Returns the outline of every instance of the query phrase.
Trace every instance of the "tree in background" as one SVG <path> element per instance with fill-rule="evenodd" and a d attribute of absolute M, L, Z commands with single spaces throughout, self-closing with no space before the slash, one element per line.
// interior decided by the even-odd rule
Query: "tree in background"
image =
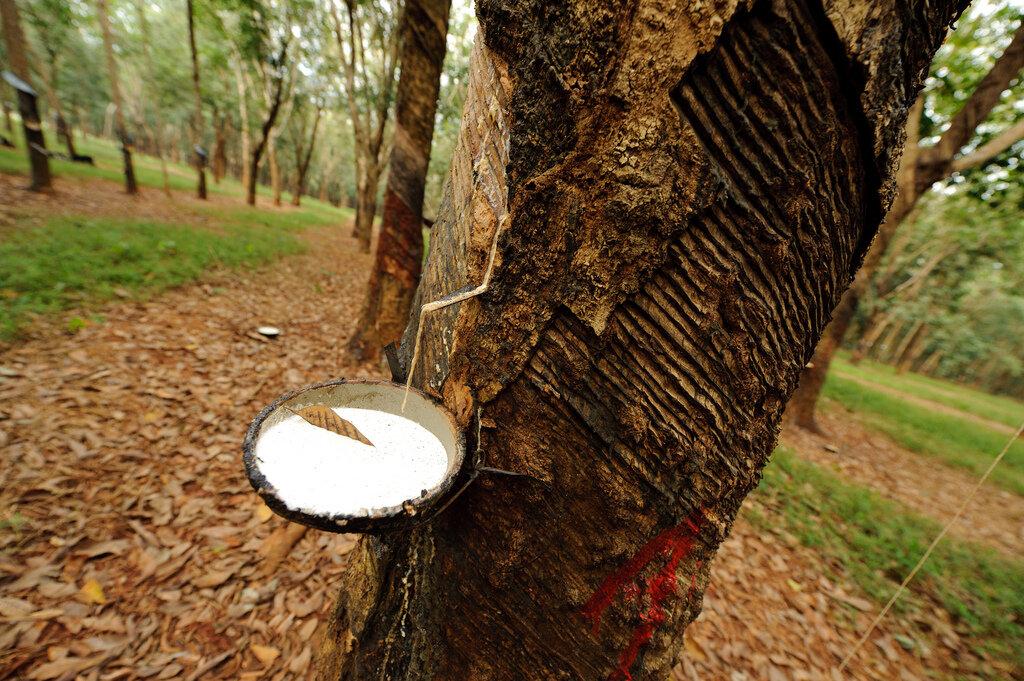
<path fill-rule="evenodd" d="M 114 40 L 109 21 L 106 0 L 96 0 L 97 17 L 100 24 L 106 57 L 108 75 L 117 125 L 117 135 L 120 140 L 123 158 L 126 190 L 130 195 L 138 192 L 132 159 L 132 141 L 128 134 L 125 122 L 123 107 L 123 101 L 119 84 L 118 71 L 114 48 Z"/>
<path fill-rule="evenodd" d="M 308 143 L 306 143 L 308 115 L 299 115 L 299 123 L 291 143 L 295 156 L 295 186 L 291 202 L 293 206 L 299 206 L 301 202 L 301 196 L 305 189 L 307 175 L 317 138 L 317 134 L 324 111 L 324 102 L 321 93 L 316 93 L 311 97 L 312 107 L 314 111 L 311 130 L 308 134 Z"/>
<path fill-rule="evenodd" d="M 822 432 L 815 419 L 816 405 L 833 357 L 839 348 L 885 252 L 897 230 L 923 195 L 937 182 L 988 162 L 1005 151 L 1024 136 L 1024 120 L 1020 120 L 974 149 L 966 149 L 979 134 L 979 129 L 1024 66 L 1024 23 L 1020 23 L 1009 45 L 955 114 L 937 142 L 927 146 L 921 145 L 919 132 L 925 100 L 918 102 L 908 121 L 907 141 L 898 176 L 899 192 L 854 281 L 832 314 L 832 320 L 810 362 L 802 374 L 799 389 L 790 402 L 787 414 L 797 426 L 816 432 Z"/>
<path fill-rule="evenodd" d="M 400 354 L 406 365 L 419 352 L 412 383 L 443 400 L 468 436 L 467 450 L 485 452 L 485 465 L 521 476 L 484 476 L 430 521 L 404 533 L 363 538 L 351 555 L 342 593 L 324 638 L 319 679 L 663 678 L 676 659 L 685 627 L 697 616 L 712 560 L 775 445 L 782 411 L 834 307 L 855 272 L 892 199 L 903 129 L 930 60 L 964 3 L 850 0 L 813 5 L 797 0 L 766 0 L 749 5 L 620 4 L 586 0 L 484 0 L 477 5 L 480 29 L 460 137 L 417 296 L 421 304 L 481 283 L 496 244 L 488 292 L 425 317 L 421 347 L 414 348 L 419 317 L 414 316 Z"/>
<path fill-rule="evenodd" d="M 35 95 L 19 88 L 17 95 L 28 157 L 30 162 L 32 177 L 31 190 L 36 191 L 48 191 L 52 186 L 47 155 Z M 25 39 L 21 24 L 18 8 L 15 0 L 0 0 L 0 29 L 2 29 L 5 48 L 10 67 L 10 72 L 27 87 L 31 81 Z"/>
<path fill-rule="evenodd" d="M 384 207 L 375 261 L 357 330 L 347 348 L 355 361 L 378 357 L 380 346 L 399 340 L 404 329 L 419 278 L 423 253 L 423 198 L 430 157 L 436 109 L 445 54 L 450 0 L 406 0 L 402 23 L 401 71 L 398 83 L 393 141 Z"/>
<path fill-rule="evenodd" d="M 139 22 L 142 49 L 146 78 L 146 85 L 145 90 L 149 95 L 156 122 L 156 133 L 153 138 L 155 155 L 159 158 L 165 195 L 171 196 L 169 179 L 162 141 L 163 123 L 161 108 L 157 95 L 155 75 L 150 48 L 151 40 L 148 21 L 146 15 L 146 7 L 145 0 L 136 0 L 136 6 Z"/>
<path fill-rule="evenodd" d="M 188 33 L 191 58 L 194 105 L 193 129 L 194 133 L 194 151 L 195 165 L 198 173 L 197 192 L 198 199 L 207 199 L 206 175 L 205 171 L 207 154 L 203 148 L 205 133 L 205 124 L 202 106 L 202 98 L 200 84 L 199 61 L 196 45 L 193 0 L 186 0 L 186 4 L 188 19 Z"/>
<path fill-rule="evenodd" d="M 69 42 L 69 34 L 72 29 L 72 13 L 66 4 L 60 0 L 38 0 L 34 3 L 22 3 L 25 10 L 27 22 L 36 32 L 45 37 L 41 42 L 45 59 L 38 59 L 32 54 L 31 41 L 25 40 L 25 49 L 36 69 L 55 123 L 58 138 L 63 140 L 71 157 L 76 155 L 72 129 L 68 122 L 57 91 L 59 64 L 63 58 Z"/>
<path fill-rule="evenodd" d="M 391 108 L 398 57 L 400 3 L 383 0 L 369 0 L 364 3 L 346 0 L 347 28 L 343 25 L 336 0 L 328 0 L 340 59 L 344 75 L 344 93 L 347 101 L 355 143 L 356 189 L 356 212 L 354 234 L 364 252 L 369 252 L 380 177 L 389 155 L 386 139 L 386 130 Z"/>

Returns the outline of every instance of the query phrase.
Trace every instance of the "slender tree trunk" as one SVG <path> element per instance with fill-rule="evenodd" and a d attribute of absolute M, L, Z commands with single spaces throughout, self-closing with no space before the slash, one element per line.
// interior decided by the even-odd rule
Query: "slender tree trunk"
<path fill-rule="evenodd" d="M 215 143 L 212 169 L 215 184 L 219 184 L 225 173 L 227 164 L 226 155 L 226 149 L 227 135 L 231 125 L 230 120 L 230 114 L 226 114 L 216 119 Z"/>
<path fill-rule="evenodd" d="M 317 133 L 323 110 L 318 103 L 315 115 L 309 142 L 303 155 L 301 147 L 298 148 L 296 159 L 296 184 L 292 199 L 292 206 L 299 206 L 301 202 L 301 196 L 304 190 L 308 170 L 317 137 Z"/>
<path fill-rule="evenodd" d="M 375 265 L 371 276 L 358 327 L 348 346 L 352 360 L 376 359 L 382 346 L 399 339 L 404 329 L 419 277 L 423 255 L 422 224 L 422 207 L 441 75 L 445 54 L 450 0 L 407 0 L 403 20 L 402 66 L 398 85 L 393 144 Z"/>
<path fill-rule="evenodd" d="M 22 82 L 22 86 L 16 88 L 19 111 L 21 116 L 26 147 L 31 169 L 31 191 L 48 192 L 52 185 L 48 161 L 35 92 L 30 87 L 30 73 L 26 51 L 26 43 L 17 6 L 15 0 L 0 0 L 0 25 L 11 73 Z M 8 127 L 10 130 L 10 121 L 8 113 Z"/>
<path fill-rule="evenodd" d="M 118 72 L 114 51 L 114 41 L 109 21 L 106 0 L 96 0 L 97 14 L 102 31 L 113 104 L 115 108 L 114 114 L 117 127 L 117 135 L 121 142 L 126 188 L 127 193 L 134 194 L 138 191 L 132 160 L 132 141 L 127 132 L 123 110 L 123 101 L 119 85 Z"/>
<path fill-rule="evenodd" d="M 898 367 L 902 366 L 906 353 L 926 324 L 923 320 L 916 320 L 911 326 L 897 345 L 892 355 L 892 362 Z M 898 373 L 905 373 L 901 369 Z"/>
<path fill-rule="evenodd" d="M 151 54 L 149 49 L 150 39 L 144 0 L 137 0 L 136 5 L 142 37 L 142 47 L 147 77 L 150 85 L 149 90 L 150 100 L 152 104 L 156 126 L 155 134 L 152 135 L 155 153 L 160 163 L 164 192 L 166 196 L 171 197 L 171 191 L 166 161 L 161 138 L 164 128 L 160 103 L 157 94 L 155 76 Z"/>
<path fill-rule="evenodd" d="M 248 107 L 248 94 L 242 70 L 244 66 L 239 55 L 236 60 L 235 71 L 239 103 L 239 107 L 241 147 L 240 153 L 241 161 L 241 182 L 244 187 L 248 188 L 250 184 L 251 164 L 251 138 L 249 130 Z"/>
<path fill-rule="evenodd" d="M 911 370 L 915 363 L 924 351 L 926 345 L 923 341 L 927 334 L 929 328 L 927 323 L 923 323 L 918 329 L 908 346 L 902 354 L 898 366 L 898 373 L 903 374 Z"/>
<path fill-rule="evenodd" d="M 885 314 L 880 310 L 876 310 L 869 319 L 864 332 L 850 357 L 851 364 L 858 365 L 865 355 L 874 345 L 891 322 L 891 315 Z"/>
<path fill-rule="evenodd" d="M 873 349 L 869 356 L 880 362 L 885 362 L 890 355 L 896 339 L 905 325 L 904 321 L 896 318 L 889 327 L 887 332 Z"/>
<path fill-rule="evenodd" d="M 12 110 L 6 99 L 0 103 L 2 107 L 8 137 L 13 144 L 14 136 L 14 132 L 11 114 Z"/>
<path fill-rule="evenodd" d="M 26 55 L 40 65 L 37 71 L 40 77 L 48 104 L 55 122 L 58 139 L 63 140 L 68 150 L 69 157 L 73 159 L 77 154 L 75 149 L 72 131 L 64 115 L 54 84 L 56 80 L 56 56 L 50 55 L 48 68 L 44 67 L 42 61 L 33 55 L 33 51 L 28 43 L 24 43 Z"/>
<path fill-rule="evenodd" d="M 206 177 L 205 170 L 207 153 L 201 152 L 199 148 L 203 148 L 205 133 L 205 124 L 202 106 L 198 56 L 195 37 L 193 0 L 186 0 L 188 16 L 188 26 L 189 42 L 192 65 L 192 77 L 194 104 L 194 124 L 195 146 L 199 147 L 195 150 L 196 167 L 198 176 L 197 180 L 197 198 L 205 200 L 207 197 Z"/>
<path fill-rule="evenodd" d="M 907 143 L 897 180 L 899 193 L 856 278 L 833 313 L 832 321 L 802 377 L 798 394 L 791 401 L 788 414 L 796 424 L 809 430 L 821 432 L 814 418 L 814 410 L 834 354 L 842 344 L 845 334 L 889 244 L 903 220 L 911 213 L 920 196 L 936 182 L 952 174 L 983 163 L 1007 148 L 1024 134 L 1024 129 L 1014 126 L 994 144 L 987 144 L 975 152 L 958 158 L 957 154 L 970 140 L 975 130 L 998 102 L 1002 92 L 1024 66 L 1024 21 L 1019 26 L 1010 44 L 959 111 L 936 145 L 924 148 L 920 147 L 918 129 L 924 101 L 919 98 L 910 114 L 907 135 Z"/>
<path fill-rule="evenodd" d="M 894 10 L 850 2 L 811 7 L 798 0 L 763 0 L 748 8 L 722 3 L 698 13 L 683 6 L 610 4 L 596 0 L 483 0 L 477 7 L 480 25 L 460 138 L 417 298 L 422 304 L 482 281 L 496 232 L 494 267 L 486 294 L 426 316 L 413 383 L 443 400 L 487 465 L 529 477 L 487 476 L 468 487 L 442 514 L 408 532 L 362 539 L 354 553 L 323 644 L 319 679 L 662 679 L 675 662 L 685 627 L 699 613 L 712 559 L 776 443 L 782 408 L 885 212 L 906 114 L 926 65 L 960 6 L 898 0 Z M 410 366 L 418 316 L 414 316 L 400 354 Z"/>
<path fill-rule="evenodd" d="M 276 135 L 272 135 L 268 142 L 267 157 L 269 167 L 273 200 L 273 205 L 279 208 L 282 204 L 282 181 L 280 168 L 277 154 Z"/>
<path fill-rule="evenodd" d="M 379 184 L 381 168 L 379 164 L 375 162 L 373 158 L 365 157 L 360 164 L 357 160 L 357 182 L 356 213 L 352 236 L 358 240 L 360 249 L 364 253 L 369 253 L 372 239 L 373 223 L 377 208 L 377 189 Z"/>
<path fill-rule="evenodd" d="M 933 376 L 935 371 L 944 355 L 944 351 L 940 348 L 936 348 L 922 363 L 920 367 L 918 368 L 917 373 L 927 376 Z"/>

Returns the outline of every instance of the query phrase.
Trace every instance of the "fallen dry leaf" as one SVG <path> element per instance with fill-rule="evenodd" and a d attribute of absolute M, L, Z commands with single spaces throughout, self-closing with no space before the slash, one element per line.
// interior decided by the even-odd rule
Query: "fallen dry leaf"
<path fill-rule="evenodd" d="M 89 579 L 83 586 L 80 591 L 86 598 L 90 602 L 99 605 L 107 604 L 108 600 L 102 587 L 96 579 Z"/>
<path fill-rule="evenodd" d="M 368 445 L 373 446 L 371 442 L 352 424 L 339 416 L 327 406 L 317 404 L 308 406 L 296 411 L 289 408 L 289 411 L 301 417 L 310 424 L 358 441 Z"/>
<path fill-rule="evenodd" d="M 263 664 L 268 665 L 273 663 L 280 655 L 280 651 L 276 648 L 254 644 L 250 644 L 250 649 L 253 653 Z"/>

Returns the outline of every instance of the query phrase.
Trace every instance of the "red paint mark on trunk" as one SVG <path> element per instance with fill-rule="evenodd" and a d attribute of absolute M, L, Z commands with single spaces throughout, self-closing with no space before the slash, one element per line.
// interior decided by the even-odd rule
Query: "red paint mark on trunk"
<path fill-rule="evenodd" d="M 592 621 L 593 630 L 596 635 L 601 613 L 612 604 L 617 593 L 621 592 L 623 601 L 627 603 L 636 602 L 638 607 L 642 607 L 641 588 L 635 582 L 641 571 L 652 561 L 660 557 L 667 559 L 664 567 L 644 583 L 642 588 L 649 596 L 650 606 L 647 612 L 642 614 L 642 623 L 634 632 L 627 646 L 620 656 L 619 663 L 609 680 L 621 679 L 630 680 L 629 668 L 638 656 L 640 648 L 652 638 L 654 632 L 667 618 L 662 605 L 665 600 L 678 593 L 676 573 L 680 561 L 690 554 L 697 539 L 704 516 L 700 510 L 694 510 L 681 524 L 664 531 L 645 545 L 628 563 L 606 578 L 582 609 L 584 618 Z M 696 573 L 692 579 L 695 585 Z"/>

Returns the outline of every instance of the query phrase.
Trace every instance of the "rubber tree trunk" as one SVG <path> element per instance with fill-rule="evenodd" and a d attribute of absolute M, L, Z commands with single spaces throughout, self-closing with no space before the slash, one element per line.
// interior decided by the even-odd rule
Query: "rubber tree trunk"
<path fill-rule="evenodd" d="M 296 144 L 297 148 L 296 157 L 296 177 L 295 188 L 291 202 L 293 206 L 299 206 L 301 202 L 301 197 L 304 191 L 309 167 L 317 139 L 317 134 L 323 110 L 318 102 L 308 146 L 303 150 L 300 143 Z"/>
<path fill-rule="evenodd" d="M 106 0 L 96 0 L 97 14 L 102 32 L 105 50 L 108 74 L 114 109 L 114 113 L 117 129 L 117 135 L 121 143 L 121 147 L 124 169 L 126 192 L 134 195 L 138 190 L 132 159 L 132 141 L 128 135 L 123 110 L 123 101 L 119 84 L 118 71 L 114 51 L 114 40 L 109 21 Z"/>
<path fill-rule="evenodd" d="M 31 190 L 43 192 L 51 190 L 52 182 L 38 108 L 37 96 L 30 86 L 30 73 L 26 50 L 26 44 L 18 10 L 15 0 L 0 0 L 0 25 L 11 73 L 21 80 L 25 87 L 16 88 L 17 99 L 31 172 Z M 14 140 L 8 112 L 7 126 Z"/>
<path fill-rule="evenodd" d="M 900 357 L 897 369 L 899 374 L 903 374 L 911 370 L 913 366 L 923 352 L 926 344 L 922 342 L 926 336 L 929 329 L 927 323 L 923 323 L 917 329 L 909 344 L 904 350 Z"/>
<path fill-rule="evenodd" d="M 164 194 L 171 197 L 171 191 L 163 141 L 164 125 L 160 103 L 156 93 L 156 83 L 149 45 L 151 41 L 146 14 L 145 0 L 136 0 L 136 8 L 139 19 L 142 38 L 142 48 L 147 77 L 150 81 L 148 89 L 153 108 L 156 127 L 152 137 L 155 153 L 160 163 Z"/>
<path fill-rule="evenodd" d="M 874 346 L 878 339 L 888 327 L 892 320 L 892 314 L 887 314 L 880 310 L 876 310 L 865 325 L 865 329 L 853 352 L 851 353 L 850 362 L 855 365 L 859 364 L 867 352 Z"/>
<path fill-rule="evenodd" d="M 436 108 L 445 53 L 450 0 L 408 0 L 405 5 L 401 59 L 402 67 L 397 88 L 396 119 L 384 207 L 375 261 L 357 330 L 349 344 L 350 356 L 356 361 L 379 358 L 380 347 L 399 340 L 406 324 L 420 274 L 423 255 L 422 212 L 424 190 L 429 162 Z"/>
<path fill-rule="evenodd" d="M 836 303 L 859 265 L 891 198 L 903 126 L 927 64 L 960 6 L 949 2 L 876 4 L 847 0 L 823 5 L 794 0 L 761 0 L 748 8 L 724 2 L 701 6 L 610 3 L 594 0 L 485 0 L 476 5 L 480 24 L 461 132 L 418 293 L 421 304 L 482 281 L 494 233 L 501 228 L 488 292 L 427 316 L 413 383 L 443 399 L 489 466 L 531 477 L 483 476 L 434 519 L 405 534 L 363 538 L 356 548 L 323 644 L 319 679 L 664 679 L 682 645 L 682 630 L 698 614 L 712 559 L 776 444 L 782 410 Z M 406 330 L 401 356 L 409 367 L 416 322 Z"/>
<path fill-rule="evenodd" d="M 189 44 L 191 57 L 194 106 L 194 122 L 195 146 L 202 148 L 205 135 L 205 124 L 202 106 L 199 65 L 195 37 L 193 0 L 187 0 Z M 194 155 L 197 172 L 197 197 L 203 200 L 207 199 L 206 173 L 205 169 L 207 154 L 196 149 Z"/>
<path fill-rule="evenodd" d="M 356 212 L 352 236 L 358 240 L 360 250 L 365 253 L 370 252 L 374 219 L 377 211 L 377 195 L 381 169 L 380 164 L 365 158 L 357 158 L 357 171 Z"/>
<path fill-rule="evenodd" d="M 240 165 L 242 170 L 241 175 L 241 182 L 244 187 L 248 188 L 250 184 L 251 167 L 250 163 L 251 153 L 251 137 L 248 116 L 248 94 L 242 69 L 246 68 L 239 57 L 236 61 L 235 68 L 236 82 L 238 94 L 239 108 L 241 148 L 240 153 L 241 160 Z"/>

